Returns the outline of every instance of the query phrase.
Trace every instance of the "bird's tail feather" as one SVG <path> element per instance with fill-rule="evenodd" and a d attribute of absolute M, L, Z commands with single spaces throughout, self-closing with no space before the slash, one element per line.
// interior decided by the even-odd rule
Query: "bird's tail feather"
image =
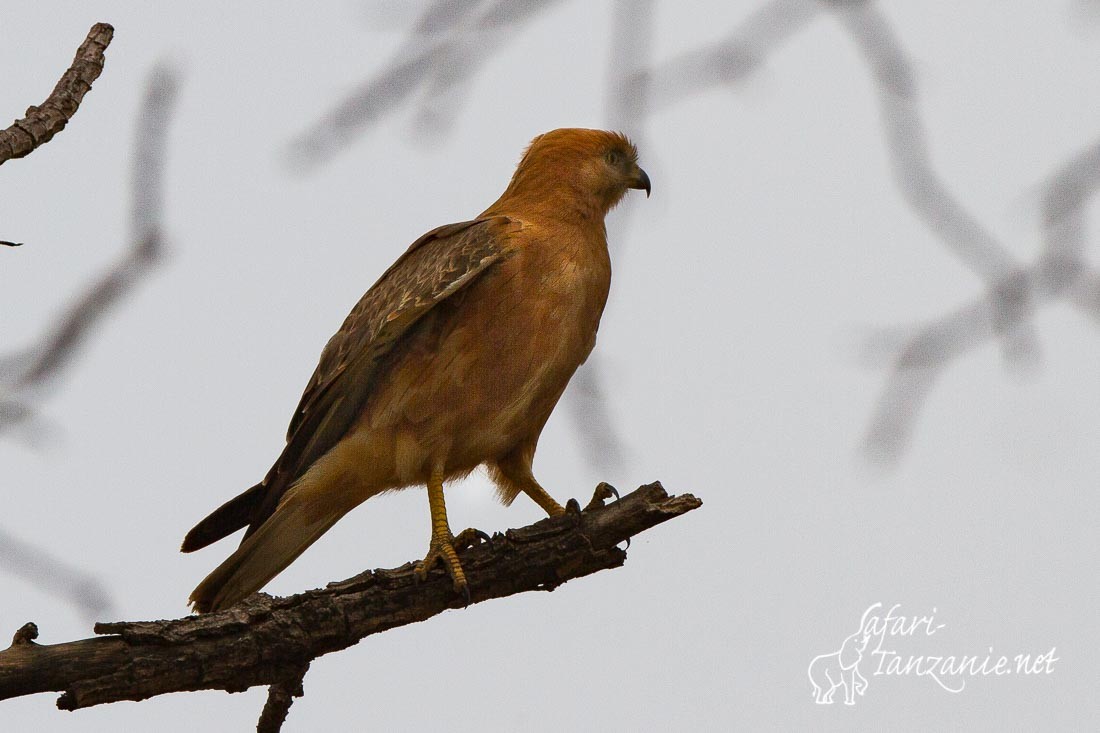
<path fill-rule="evenodd" d="M 227 607 L 258 590 L 286 567 L 346 513 L 350 509 L 333 504 L 320 505 L 291 490 L 284 498 L 274 513 L 228 558 L 205 578 L 191 594 L 190 602 L 196 612 L 216 611 Z"/>
<path fill-rule="evenodd" d="M 256 508 L 263 502 L 267 487 L 261 483 L 254 486 L 220 506 L 188 532 L 181 546 L 181 552 L 193 552 L 227 536 L 251 523 Z"/>

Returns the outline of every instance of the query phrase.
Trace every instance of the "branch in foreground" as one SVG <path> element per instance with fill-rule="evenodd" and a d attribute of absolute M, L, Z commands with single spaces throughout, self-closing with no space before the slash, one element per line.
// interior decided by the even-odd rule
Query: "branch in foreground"
<path fill-rule="evenodd" d="M 257 725 L 257 733 L 278 733 L 286 719 L 294 697 L 300 697 L 304 695 L 303 682 L 304 676 L 308 669 L 308 665 L 291 678 L 283 682 L 272 684 L 269 689 L 269 694 Z"/>
<path fill-rule="evenodd" d="M 426 582 L 416 582 L 413 562 L 396 569 L 370 571 L 324 588 L 280 599 L 258 593 L 226 611 L 165 621 L 101 623 L 94 630 L 103 636 L 55 645 L 34 644 L 35 631 L 17 634 L 11 647 L 0 653 L 0 700 L 47 691 L 63 691 L 57 707 L 70 710 L 123 700 L 139 700 L 171 692 L 219 689 L 234 692 L 258 685 L 277 685 L 284 700 L 269 700 L 269 704 L 284 715 L 308 662 L 322 655 L 347 648 L 367 636 L 426 619 L 464 604 L 445 572 L 437 567 Z M 570 580 L 624 564 L 627 553 L 616 545 L 645 530 L 699 507 L 702 502 L 690 494 L 670 497 L 659 483 L 647 485 L 606 506 L 597 498 L 582 512 L 572 499 L 565 514 L 509 531 L 463 553 L 462 563 L 470 582 L 471 604 L 532 590 L 549 591 Z"/>
<path fill-rule="evenodd" d="M 9 128 L 0 132 L 0 165 L 10 159 L 24 157 L 46 142 L 63 129 L 76 112 L 84 96 L 102 72 L 104 64 L 104 51 L 113 38 L 114 28 L 107 23 L 96 23 L 90 30 L 86 39 L 77 50 L 74 60 L 45 101 L 38 107 L 32 106 L 27 109 L 25 118 L 15 121 Z"/>

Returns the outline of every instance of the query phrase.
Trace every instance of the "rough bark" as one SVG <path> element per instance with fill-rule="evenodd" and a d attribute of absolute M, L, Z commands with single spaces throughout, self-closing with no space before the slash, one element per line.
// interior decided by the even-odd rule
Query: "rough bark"
<path fill-rule="evenodd" d="M 304 675 L 308 669 L 308 664 L 292 678 L 280 683 L 272 684 L 269 688 L 269 694 L 257 725 L 257 733 L 276 733 L 280 731 L 295 697 L 300 697 L 304 695 L 303 684 Z"/>
<path fill-rule="evenodd" d="M 216 689 L 239 692 L 256 685 L 276 685 L 270 696 L 271 717 L 285 716 L 292 695 L 299 693 L 302 676 L 311 659 L 352 646 L 364 637 L 418 621 L 464 605 L 442 568 L 436 568 L 425 582 L 416 582 L 413 562 L 395 569 L 370 571 L 323 588 L 280 599 L 257 593 L 229 610 L 165 621 L 100 623 L 95 626 L 96 637 L 51 646 L 34 643 L 38 631 L 32 624 L 22 627 L 9 649 L 0 652 L 0 700 L 45 691 L 63 691 L 57 705 L 67 711 L 122 700 L 139 700 L 171 692 Z M 627 553 L 616 546 L 638 533 L 698 507 L 702 501 L 689 494 L 670 497 L 659 483 L 649 484 L 605 506 L 606 484 L 583 512 L 572 499 L 565 514 L 506 532 L 462 553 L 462 562 L 470 582 L 470 604 L 535 589 L 549 591 L 574 578 L 622 565 Z"/>
<path fill-rule="evenodd" d="M 90 30 L 86 39 L 77 50 L 74 60 L 45 101 L 41 105 L 28 107 L 25 116 L 0 133 L 0 165 L 10 159 L 24 157 L 46 142 L 63 129 L 76 112 L 84 96 L 101 73 L 104 65 L 104 51 L 113 38 L 114 28 L 105 23 L 96 23 Z"/>

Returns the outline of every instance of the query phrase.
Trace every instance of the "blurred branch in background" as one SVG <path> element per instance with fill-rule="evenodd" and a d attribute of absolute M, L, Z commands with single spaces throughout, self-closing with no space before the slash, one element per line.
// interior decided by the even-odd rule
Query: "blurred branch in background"
<path fill-rule="evenodd" d="M 112 612 L 112 601 L 110 595 L 98 579 L 33 545 L 22 541 L 0 528 L 0 558 L 7 573 L 24 579 L 42 591 L 65 600 L 80 611 L 82 617 L 90 621 Z"/>
<path fill-rule="evenodd" d="M 1029 317 L 1033 309 L 1031 287 L 1023 265 L 969 212 L 936 173 L 928 151 L 925 130 L 917 103 L 915 70 L 886 18 L 872 2 L 833 3 L 842 26 L 852 37 L 872 72 L 880 105 L 882 122 L 896 186 L 912 210 L 952 253 L 987 283 L 988 291 L 982 302 L 968 309 L 962 326 L 970 335 L 977 328 L 1001 339 L 1005 363 L 1018 367 L 1038 364 L 1038 339 Z M 864 448 L 871 459 L 887 465 L 895 463 L 910 441 L 915 419 L 940 370 L 958 351 L 962 330 L 922 329 L 896 353 L 894 367 L 869 428 Z M 868 345 L 870 349 L 882 348 L 882 339 Z"/>
<path fill-rule="evenodd" d="M 1006 284 L 994 284 L 993 288 L 1019 292 L 1018 300 L 1030 304 L 1028 308 L 1005 308 L 1003 297 L 982 297 L 924 326 L 914 334 L 901 335 L 894 332 L 881 333 L 871 351 L 881 354 L 889 350 L 896 353 L 890 379 L 874 416 L 869 443 L 886 460 L 894 460 L 907 442 L 918 412 L 942 371 L 957 357 L 1031 318 L 1036 306 L 1065 299 L 1100 326 L 1100 273 L 1087 265 L 1084 258 L 1086 209 L 1100 187 L 1100 141 L 1079 152 L 1046 181 L 1041 199 L 1043 251 L 1030 268 L 1010 274 Z"/>
<path fill-rule="evenodd" d="M 881 117 L 896 184 L 907 203 L 933 233 L 970 269 L 987 281 L 996 282 L 1019 270 L 1020 265 L 1006 248 L 965 209 L 940 178 L 934 169 L 927 148 L 926 134 L 917 103 L 917 82 L 914 68 L 885 17 L 870 3 L 860 3 L 838 9 L 837 16 L 864 56 L 872 75 L 881 108 Z"/>
<path fill-rule="evenodd" d="M 104 65 L 104 51 L 113 38 L 114 28 L 105 23 L 96 23 L 90 30 L 87 37 L 78 49 L 73 62 L 42 105 L 29 107 L 24 117 L 0 132 L 0 165 L 10 159 L 24 157 L 59 133 L 76 112 L 84 96 L 102 72 Z"/>
<path fill-rule="evenodd" d="M 936 173 L 928 152 L 925 130 L 916 99 L 916 72 L 885 15 L 869 0 L 773 0 L 761 6 L 722 41 L 687 52 L 649 70 L 639 69 L 639 77 L 648 76 L 652 108 L 671 106 L 700 91 L 736 83 L 760 67 L 769 53 L 825 10 L 834 12 L 861 52 L 874 80 L 895 184 L 908 205 L 945 247 L 987 282 L 986 296 L 929 325 L 884 330 L 864 344 L 867 355 L 881 361 L 884 355 L 893 360 L 893 368 L 870 425 L 865 444 L 867 456 L 886 465 L 894 465 L 909 444 L 918 414 L 941 371 L 958 355 L 992 338 L 1000 339 L 1006 364 L 1019 368 L 1038 364 L 1038 339 L 1031 320 L 1037 300 L 1068 296 L 1100 324 L 1100 276 L 1085 268 L 1083 257 L 1084 209 L 1100 180 L 1100 147 L 1088 148 L 1049 181 L 1043 203 L 1046 252 L 1028 269 L 973 216 Z"/>
<path fill-rule="evenodd" d="M 648 75 L 651 94 L 650 108 L 656 110 L 673 106 L 695 95 L 717 87 L 734 85 L 759 69 L 777 47 L 806 26 L 823 11 L 818 0 L 772 0 L 760 7 L 723 39 L 715 43 L 702 46 L 668 60 L 650 69 L 642 69 L 637 73 Z"/>
<path fill-rule="evenodd" d="M 0 434 L 21 429 L 33 441 L 42 426 L 35 424 L 37 403 L 48 395 L 111 308 L 134 288 L 162 258 L 163 175 L 167 145 L 167 124 L 175 97 L 177 84 L 175 71 L 160 65 L 152 73 L 139 114 L 132 167 L 131 246 L 122 258 L 69 307 L 60 320 L 39 343 L 19 354 L 0 358 Z M 98 582 L 48 555 L 0 531 L 0 558 L 4 567 L 37 583 L 44 590 L 70 598 L 85 614 L 94 615 L 103 611 L 110 602 Z"/>
<path fill-rule="evenodd" d="M 908 444 L 919 409 L 934 384 L 939 371 L 966 339 L 977 335 L 1001 337 L 1007 363 L 1017 365 L 1036 363 L 1039 343 L 1027 315 L 1031 313 L 1030 293 L 1023 265 L 967 210 L 936 173 L 928 152 L 924 125 L 917 105 L 915 71 L 885 16 L 868 0 L 774 0 L 761 6 L 723 40 L 678 56 L 649 72 L 654 108 L 670 106 L 702 90 L 735 84 L 757 70 L 777 47 L 826 10 L 834 12 L 863 55 L 875 84 L 894 181 L 907 204 L 952 253 L 989 284 L 986 298 L 957 315 L 951 329 L 895 329 L 868 342 L 866 351 L 896 357 L 895 367 L 871 424 L 865 447 L 870 458 L 889 464 L 897 460 Z"/>
<path fill-rule="evenodd" d="M 132 290 L 162 256 L 161 218 L 162 214 L 162 180 L 166 143 L 166 125 L 176 88 L 175 73 L 164 67 L 157 67 L 149 82 L 139 118 L 132 170 L 131 246 L 123 257 L 68 308 L 60 320 L 39 343 L 19 354 L 0 357 L 0 434 L 34 415 L 33 404 L 45 397 L 111 308 Z"/>
<path fill-rule="evenodd" d="M 539 11 L 555 4 L 560 0 L 435 0 L 422 13 L 410 31 L 404 45 L 381 71 L 369 78 L 347 97 L 291 142 L 288 152 L 291 165 L 299 171 L 307 171 L 334 157 L 356 138 L 407 102 L 419 91 L 420 96 L 419 125 L 442 134 L 456 116 L 468 85 L 487 61 L 491 59 L 510 38 Z"/>

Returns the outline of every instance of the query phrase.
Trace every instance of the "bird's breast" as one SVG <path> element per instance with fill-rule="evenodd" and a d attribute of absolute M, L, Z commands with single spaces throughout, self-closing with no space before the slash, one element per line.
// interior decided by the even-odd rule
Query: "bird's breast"
<path fill-rule="evenodd" d="M 469 292 L 461 305 L 454 341 L 446 346 L 477 356 L 479 373 L 487 378 L 478 386 L 480 394 L 500 411 L 497 418 L 506 423 L 512 411 L 548 411 L 553 405 L 542 405 L 548 397 L 555 401 L 577 367 L 583 362 L 592 348 L 609 289 L 610 271 L 605 249 L 594 252 L 553 242 L 538 242 L 516 252 Z"/>
<path fill-rule="evenodd" d="M 372 423 L 398 421 L 414 444 L 447 453 L 447 465 L 469 468 L 506 452 L 521 441 L 536 437 L 574 372 L 591 351 L 610 285 L 610 265 L 602 239 L 590 246 L 586 241 L 536 240 L 518 248 L 464 290 L 433 309 L 418 327 L 402 360 L 389 374 L 385 404 L 374 405 Z"/>

